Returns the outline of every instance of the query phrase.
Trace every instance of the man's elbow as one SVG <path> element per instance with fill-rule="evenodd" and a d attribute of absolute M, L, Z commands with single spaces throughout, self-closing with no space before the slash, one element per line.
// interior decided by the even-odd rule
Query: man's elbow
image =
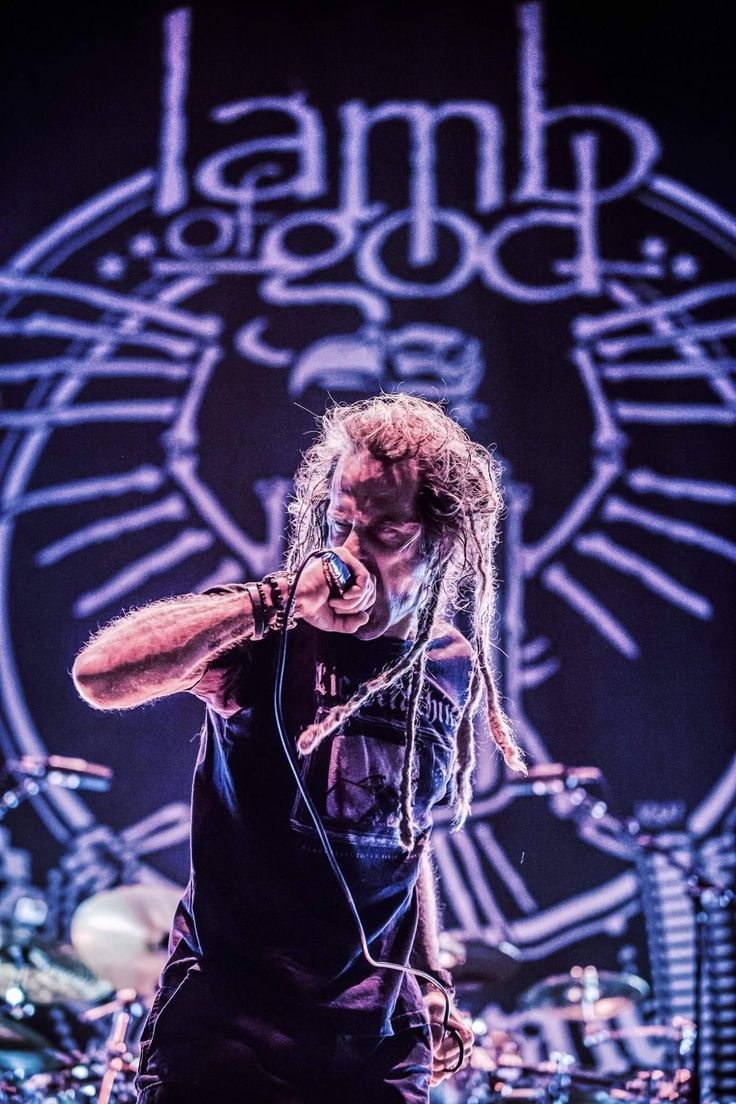
<path fill-rule="evenodd" d="M 107 710 L 125 708 L 127 703 L 122 700 L 119 689 L 115 687 L 114 682 L 108 674 L 95 669 L 93 664 L 85 653 L 81 653 L 76 659 L 73 665 L 71 674 L 76 689 L 80 697 L 90 706 L 99 710 Z"/>

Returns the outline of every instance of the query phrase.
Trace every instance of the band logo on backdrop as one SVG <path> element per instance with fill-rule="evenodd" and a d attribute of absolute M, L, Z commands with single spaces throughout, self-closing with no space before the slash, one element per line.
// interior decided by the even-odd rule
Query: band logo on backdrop
<path fill-rule="evenodd" d="M 444 398 L 470 432 L 481 430 L 505 371 L 479 311 L 451 307 L 471 288 L 493 312 L 517 304 L 542 328 L 549 312 L 563 310 L 566 347 L 555 354 L 585 402 L 578 421 L 586 466 L 552 520 L 534 529 L 535 479 L 515 470 L 509 480 L 503 627 L 506 689 L 523 742 L 536 764 L 560 757 L 529 716 L 529 700 L 560 669 L 555 613 L 564 606 L 627 662 L 641 659 L 636 630 L 608 608 L 605 594 L 617 577 L 634 577 L 649 600 L 705 622 L 715 616 L 712 600 L 616 535 L 616 525 L 733 562 L 736 546 L 718 533 L 717 511 L 736 502 L 736 488 L 725 483 L 627 463 L 627 445 L 656 431 L 701 428 L 726 433 L 736 420 L 730 341 L 736 329 L 730 313 L 736 284 L 724 276 L 736 233 L 732 217 L 684 185 L 657 173 L 658 137 L 644 120 L 611 106 L 547 103 L 540 4 L 518 6 L 519 165 L 507 164 L 507 122 L 498 106 L 481 100 L 346 102 L 329 119 L 301 95 L 248 98 L 214 107 L 206 127 L 216 148 L 192 164 L 189 66 L 197 35 L 187 8 L 164 19 L 160 162 L 90 199 L 22 249 L 0 273 L 2 346 L 15 343 L 0 378 L 18 397 L 0 415 L 8 435 L 3 456 L 3 642 L 0 674 L 6 754 L 41 753 L 47 745 L 23 669 L 9 595 L 19 555 L 18 529 L 31 517 L 56 535 L 37 539 L 26 570 L 46 593 L 63 577 L 62 594 L 74 596 L 49 615 L 94 624 L 160 593 L 261 575 L 279 559 L 291 467 L 269 466 L 265 436 L 245 444 L 214 434 L 211 410 L 239 388 L 260 394 L 269 387 L 292 412 L 314 392 L 335 397 L 402 388 L 430 398 Z M 454 921 L 463 932 L 518 945 L 523 958 L 537 959 L 599 930 L 620 935 L 641 904 L 633 870 L 544 910 L 494 834 L 489 819 L 518 796 L 489 759 L 481 763 L 474 819 L 465 835 L 452 838 L 440 824 L 436 852 Z M 151 778 L 151 816 L 121 832 L 99 822 L 79 797 L 62 791 L 37 798 L 39 812 L 54 837 L 68 844 L 66 871 L 88 890 L 106 884 L 121 866 L 185 838 L 188 818 L 182 801 L 157 808 L 155 777 Z M 241 448 L 254 465 L 250 519 L 211 477 L 207 453 Z M 734 766 L 690 814 L 689 829 L 699 838 L 715 831 L 734 802 Z M 83 471 L 64 460 L 66 441 L 83 450 L 103 424 L 111 442 L 106 467 Z M 627 856 L 599 804 L 580 830 L 588 843 L 618 857 Z M 375 170 L 386 125 L 403 128 L 406 161 Z M 441 139 L 455 127 L 473 136 L 474 157 L 461 167 L 448 162 Z M 472 199 L 453 208 L 440 199 L 459 173 Z M 489 874 L 504 886 L 516 912 L 506 916 L 489 887 Z M 577 816 L 573 796 L 563 791 L 552 802 L 557 817 Z M 702 505 L 703 525 L 677 516 L 677 502 Z M 580 580 L 579 564 L 596 567 L 598 588 Z M 695 382 L 699 389 L 672 396 L 672 381 Z M 140 461 L 122 469 L 114 456 L 134 454 Z M 627 244 L 618 256 L 601 244 L 612 239 Z M 58 522 L 66 508 L 73 508 L 73 526 Z"/>

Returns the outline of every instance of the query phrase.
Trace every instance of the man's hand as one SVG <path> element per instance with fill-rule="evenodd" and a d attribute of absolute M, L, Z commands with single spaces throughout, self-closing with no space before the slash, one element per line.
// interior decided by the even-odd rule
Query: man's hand
<path fill-rule="evenodd" d="M 446 1078 L 469 1064 L 474 1042 L 474 1035 L 466 1019 L 455 1007 L 451 1006 L 447 1032 L 443 1028 L 445 1008 L 445 999 L 439 990 L 433 989 L 423 997 L 428 1015 L 431 1033 L 433 1058 L 430 1084 L 433 1088 Z M 457 1037 L 462 1041 L 463 1059 L 460 1063 L 461 1048 Z"/>
<path fill-rule="evenodd" d="M 345 546 L 338 546 L 331 550 L 344 561 L 354 574 L 356 581 L 347 591 L 343 598 L 331 598 L 322 563 L 319 558 L 313 559 L 304 570 L 299 580 L 295 604 L 295 615 L 323 631 L 353 633 L 367 623 L 376 598 L 376 584 L 373 576 Z"/>

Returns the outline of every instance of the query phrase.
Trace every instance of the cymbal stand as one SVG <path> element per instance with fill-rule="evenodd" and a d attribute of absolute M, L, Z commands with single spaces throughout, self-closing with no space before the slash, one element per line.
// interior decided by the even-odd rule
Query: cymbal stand
<path fill-rule="evenodd" d="M 51 786 L 74 790 L 92 790 L 98 792 L 108 792 L 114 778 L 112 769 L 104 765 L 64 756 L 36 756 L 26 755 L 18 759 L 7 760 L 0 773 L 0 785 L 4 786 L 11 776 L 16 779 L 14 784 L 6 788 L 0 797 L 0 822 L 11 811 L 15 810 L 24 800 L 38 796 Z"/>
<path fill-rule="evenodd" d="M 46 790 L 50 784 L 47 779 L 39 779 L 27 777 L 11 787 L 7 788 L 0 798 L 0 821 L 4 820 L 8 813 L 15 810 L 22 802 L 28 798 L 37 796 Z"/>
<path fill-rule="evenodd" d="M 100 1018 L 113 1012 L 110 1030 L 104 1046 L 104 1055 L 103 1062 L 104 1070 L 97 1097 L 97 1104 L 109 1104 L 116 1081 L 120 1074 L 133 1072 L 134 1068 L 133 1062 L 134 1056 L 128 1044 L 128 1033 L 131 1025 L 138 1021 L 143 1012 L 137 993 L 131 989 L 122 989 L 117 992 L 115 999 L 85 1013 L 82 1018 L 88 1021 Z"/>

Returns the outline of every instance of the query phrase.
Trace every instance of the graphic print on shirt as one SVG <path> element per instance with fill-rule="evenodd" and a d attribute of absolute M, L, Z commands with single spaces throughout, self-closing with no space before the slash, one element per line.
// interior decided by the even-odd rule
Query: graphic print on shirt
<path fill-rule="evenodd" d="M 406 720 L 408 697 L 404 688 L 398 686 L 383 693 L 367 704 L 334 736 L 325 740 L 313 753 L 302 761 L 302 777 L 330 836 L 336 840 L 353 841 L 364 846 L 399 846 L 401 776 L 404 768 Z M 420 833 L 431 827 L 431 809 L 446 793 L 451 775 L 458 708 L 434 680 L 427 675 L 418 716 L 413 784 L 414 819 Z M 335 705 L 348 699 L 357 687 L 333 665 L 319 662 L 316 670 L 317 722 Z M 314 827 L 301 795 L 297 794 L 292 813 L 291 825 L 298 831 L 312 833 Z"/>

